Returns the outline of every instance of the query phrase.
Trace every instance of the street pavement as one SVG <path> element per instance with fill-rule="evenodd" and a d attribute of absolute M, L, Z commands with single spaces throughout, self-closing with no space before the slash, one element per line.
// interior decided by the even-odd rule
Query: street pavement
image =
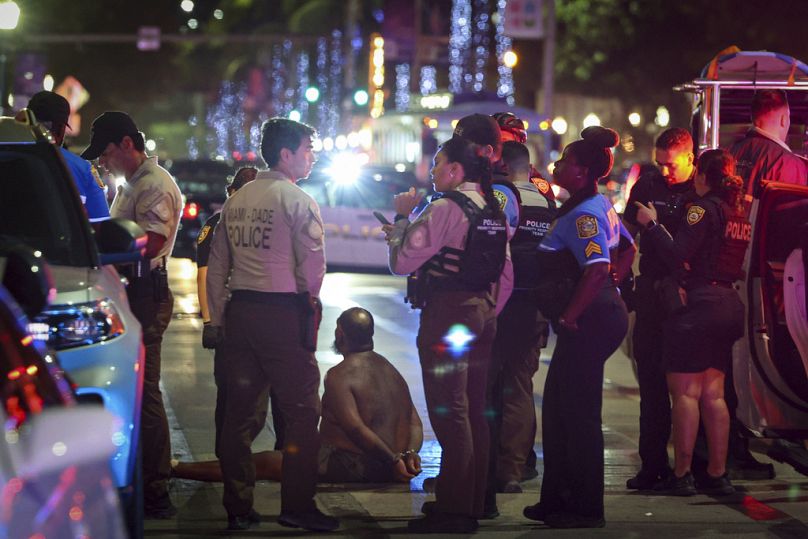
<path fill-rule="evenodd" d="M 537 502 L 541 477 L 541 423 L 536 441 L 539 477 L 524 483 L 522 494 L 499 494 L 500 518 L 482 522 L 476 536 L 517 537 L 547 536 L 637 538 L 697 537 L 808 538 L 808 478 L 775 461 L 777 476 L 774 480 L 735 483 L 738 492 L 731 497 L 715 498 L 702 495 L 680 498 L 642 494 L 625 489 L 625 482 L 639 467 L 637 451 L 639 403 L 638 390 L 630 360 L 621 349 L 605 365 L 603 428 L 606 450 L 606 528 L 593 530 L 552 530 L 522 517 L 522 507 Z M 319 338 L 317 355 L 322 375 L 342 358 L 331 351 L 335 321 L 341 310 L 358 305 L 369 309 L 376 319 L 375 349 L 393 362 L 408 382 L 414 402 L 424 423 L 423 473 L 408 485 L 319 485 L 317 500 L 321 510 L 341 519 L 341 528 L 328 537 L 405 537 L 407 520 L 420 516 L 420 505 L 434 496 L 422 490 L 423 479 L 438 474 L 440 451 L 427 417 L 415 342 L 419 316 L 403 303 L 405 279 L 388 275 L 328 273 L 322 292 L 324 316 Z M 175 314 L 163 341 L 163 386 L 172 433 L 172 454 L 179 460 L 204 460 L 213 459 L 215 388 L 212 375 L 212 352 L 201 348 L 201 325 L 196 297 L 195 266 L 186 260 L 170 260 L 171 285 L 175 295 Z M 255 508 L 265 520 L 254 530 L 230 534 L 225 532 L 226 514 L 221 504 L 222 484 L 172 480 L 171 496 L 180 513 L 172 520 L 146 520 L 146 538 L 311 536 L 315 534 L 282 527 L 275 522 L 280 510 L 280 484 L 261 480 L 255 489 Z M 542 354 L 540 369 L 534 380 L 537 412 L 540 418 L 542 391 L 553 342 Z M 271 449 L 274 441 L 270 423 L 253 445 L 254 451 Z M 752 440 L 752 447 L 760 461 L 771 462 L 765 455 L 766 440 Z"/>

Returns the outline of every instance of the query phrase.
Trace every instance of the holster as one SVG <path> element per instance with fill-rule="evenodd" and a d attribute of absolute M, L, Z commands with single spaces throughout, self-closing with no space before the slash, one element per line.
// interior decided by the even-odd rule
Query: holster
<path fill-rule="evenodd" d="M 660 306 L 667 318 L 674 315 L 684 308 L 686 304 L 679 291 L 680 287 L 679 281 L 674 276 L 666 276 L 656 282 L 656 290 L 657 296 Z"/>
<path fill-rule="evenodd" d="M 300 336 L 301 346 L 309 351 L 315 352 L 317 348 L 317 339 L 320 323 L 322 319 L 322 305 L 318 298 L 313 298 L 307 291 L 296 295 L 299 304 L 300 312 Z"/>
<path fill-rule="evenodd" d="M 407 277 L 406 295 L 404 299 L 405 303 L 409 303 L 412 309 L 422 309 L 426 304 L 428 273 L 414 272 Z"/>

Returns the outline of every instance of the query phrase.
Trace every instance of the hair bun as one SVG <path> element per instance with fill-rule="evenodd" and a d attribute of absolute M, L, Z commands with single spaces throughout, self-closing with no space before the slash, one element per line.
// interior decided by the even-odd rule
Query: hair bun
<path fill-rule="evenodd" d="M 599 147 L 606 148 L 615 147 L 619 142 L 619 135 L 615 130 L 600 126 L 591 126 L 584 129 L 581 133 L 581 138 Z"/>

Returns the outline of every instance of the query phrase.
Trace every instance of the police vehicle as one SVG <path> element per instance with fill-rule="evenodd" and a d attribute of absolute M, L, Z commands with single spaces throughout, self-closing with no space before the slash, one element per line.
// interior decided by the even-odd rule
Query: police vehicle
<path fill-rule="evenodd" d="M 739 398 L 737 416 L 752 432 L 761 437 L 799 439 L 808 437 L 808 317 L 806 311 L 805 273 L 808 266 L 808 188 L 771 181 L 756 192 L 751 204 L 751 247 L 746 256 L 744 267 L 746 275 L 738 288 L 747 308 L 746 336 L 735 344 L 733 354 L 735 387 Z M 760 89 L 782 89 L 787 93 L 791 114 L 791 125 L 787 143 L 797 155 L 805 156 L 808 124 L 808 65 L 792 57 L 772 52 L 746 52 L 731 50 L 719 55 L 705 67 L 700 77 L 673 89 L 692 95 L 692 130 L 699 150 L 717 147 L 728 148 L 750 128 L 750 106 L 754 92 Z M 769 453 L 773 457 L 790 462 L 801 472 L 808 474 L 808 470 L 787 455 Z"/>
<path fill-rule="evenodd" d="M 324 224 L 326 257 L 329 270 L 349 269 L 370 270 L 385 270 L 388 266 L 388 251 L 382 230 L 382 224 L 374 215 L 373 211 L 379 211 L 391 222 L 395 213 L 393 206 L 393 196 L 416 185 L 415 175 L 410 172 L 398 171 L 393 167 L 361 165 L 354 153 L 337 153 L 319 158 L 309 178 L 298 183 L 301 188 L 312 196 L 318 203 Z"/>

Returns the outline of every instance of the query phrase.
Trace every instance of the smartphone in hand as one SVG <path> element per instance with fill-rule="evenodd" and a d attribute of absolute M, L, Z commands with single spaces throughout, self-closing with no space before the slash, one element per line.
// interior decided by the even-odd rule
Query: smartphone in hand
<path fill-rule="evenodd" d="M 373 214 L 380 223 L 384 225 L 388 225 L 391 224 L 387 218 L 379 211 L 373 211 Z"/>

